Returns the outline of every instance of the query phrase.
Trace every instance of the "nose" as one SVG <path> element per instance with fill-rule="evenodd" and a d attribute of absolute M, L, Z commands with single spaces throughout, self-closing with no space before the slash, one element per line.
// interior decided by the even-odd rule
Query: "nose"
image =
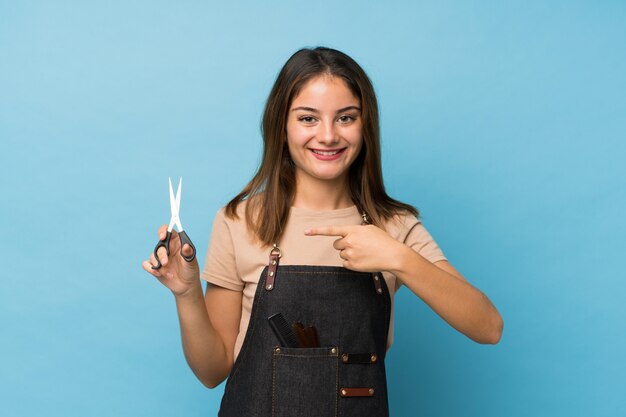
<path fill-rule="evenodd" d="M 318 141 L 321 143 L 329 145 L 339 142 L 339 136 L 336 127 L 335 123 L 332 121 L 325 121 L 319 124 Z"/>

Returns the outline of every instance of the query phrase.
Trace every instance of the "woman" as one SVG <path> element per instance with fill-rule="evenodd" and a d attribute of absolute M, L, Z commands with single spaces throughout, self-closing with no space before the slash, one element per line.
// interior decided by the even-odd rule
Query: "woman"
<path fill-rule="evenodd" d="M 216 214 L 204 270 L 200 273 L 197 261 L 185 262 L 179 254 L 177 235 L 173 237 L 169 259 L 164 249 L 157 252 L 163 266 L 158 271 L 151 268 L 158 263 L 153 254 L 142 266 L 175 294 L 185 356 L 195 375 L 208 387 L 216 387 L 229 375 L 220 411 L 221 416 L 271 415 L 304 416 L 310 415 L 377 416 L 388 415 L 384 359 L 392 338 L 392 302 L 394 293 L 403 283 L 454 328 L 480 343 L 498 343 L 504 324 L 493 304 L 449 263 L 417 217 L 417 209 L 388 197 L 384 188 L 381 169 L 377 102 L 371 83 L 361 67 L 347 55 L 333 49 L 317 48 L 297 51 L 282 68 L 266 103 L 262 126 L 264 145 L 261 167 L 246 188 Z M 209 282 L 203 296 L 199 276 Z M 160 240 L 165 238 L 166 224 L 158 230 Z M 191 247 L 184 245 L 183 255 L 191 255 Z"/>

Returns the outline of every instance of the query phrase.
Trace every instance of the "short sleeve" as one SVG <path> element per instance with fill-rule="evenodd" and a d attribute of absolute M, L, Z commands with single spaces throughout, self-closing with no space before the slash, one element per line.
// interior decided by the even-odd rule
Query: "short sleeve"
<path fill-rule="evenodd" d="M 442 251 L 421 222 L 417 218 L 415 223 L 410 229 L 405 239 L 404 243 L 410 247 L 432 263 L 443 260 L 447 260 Z"/>
<path fill-rule="evenodd" d="M 229 226 L 226 220 L 223 207 L 217 213 L 214 220 L 207 252 L 204 268 L 201 274 L 201 278 L 215 285 L 237 291 L 243 291 L 244 284 L 237 272 L 236 260 L 232 236 Z"/>
<path fill-rule="evenodd" d="M 426 259 L 432 263 L 443 260 L 447 260 L 442 251 L 429 233 L 420 221 L 416 217 L 411 217 L 407 225 L 409 228 L 408 232 L 404 241 L 405 244 L 410 247 Z M 396 283 L 396 292 L 403 284 L 401 280 L 397 278 Z"/>

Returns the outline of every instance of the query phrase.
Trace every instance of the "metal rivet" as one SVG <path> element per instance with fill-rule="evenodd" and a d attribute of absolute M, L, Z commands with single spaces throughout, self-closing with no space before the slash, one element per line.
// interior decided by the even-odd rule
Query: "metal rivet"
<path fill-rule="evenodd" d="M 272 262 L 272 265 L 276 265 L 276 261 L 274 259 Z"/>
<path fill-rule="evenodd" d="M 282 350 L 278 347 L 275 348 L 275 353 L 280 353 L 281 351 Z"/>
<path fill-rule="evenodd" d="M 348 356 L 347 354 L 343 354 L 342 357 L 342 361 L 345 362 L 343 363 L 348 362 Z"/>
<path fill-rule="evenodd" d="M 372 395 L 374 394 L 374 389 L 372 388 L 369 389 L 369 394 Z"/>
<path fill-rule="evenodd" d="M 342 396 L 346 396 L 347 395 L 347 391 L 344 389 L 342 389 L 341 392 Z"/>
<path fill-rule="evenodd" d="M 379 277 L 378 276 L 374 276 L 374 280 L 378 281 L 379 279 Z"/>
<path fill-rule="evenodd" d="M 268 284 L 266 288 L 269 290 L 271 290 L 273 288 L 272 284 Z"/>
<path fill-rule="evenodd" d="M 337 350 L 335 350 L 337 349 L 333 347 L 331 350 L 331 353 L 334 354 L 335 354 Z"/>
<path fill-rule="evenodd" d="M 380 294 L 382 294 L 383 290 L 379 288 L 378 290 L 377 288 L 377 292 Z"/>
<path fill-rule="evenodd" d="M 274 275 L 274 272 L 272 271 L 270 271 L 269 275 L 272 276 Z"/>
<path fill-rule="evenodd" d="M 378 355 L 372 354 L 370 358 L 370 359 L 372 363 L 377 361 L 377 356 Z"/>

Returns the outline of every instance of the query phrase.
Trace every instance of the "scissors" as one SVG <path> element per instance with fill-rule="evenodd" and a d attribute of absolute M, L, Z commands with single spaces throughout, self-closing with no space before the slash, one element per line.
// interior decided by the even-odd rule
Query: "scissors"
<path fill-rule="evenodd" d="M 157 252 L 159 248 L 164 247 L 168 256 L 170 253 L 169 246 L 173 227 L 176 225 L 181 246 L 181 255 L 186 262 L 192 262 L 196 255 L 196 251 L 195 247 L 184 230 L 180 221 L 179 214 L 180 202 L 182 183 L 182 178 L 181 176 L 178 188 L 175 198 L 173 192 L 171 178 L 169 180 L 169 191 L 170 199 L 171 217 L 166 237 L 158 242 L 154 250 L 154 254 L 157 261 L 157 265 L 152 267 L 152 269 L 159 269 L 162 265 L 158 257 Z M 185 256 L 182 251 L 183 246 L 186 242 L 191 247 L 193 252 L 190 256 Z"/>

